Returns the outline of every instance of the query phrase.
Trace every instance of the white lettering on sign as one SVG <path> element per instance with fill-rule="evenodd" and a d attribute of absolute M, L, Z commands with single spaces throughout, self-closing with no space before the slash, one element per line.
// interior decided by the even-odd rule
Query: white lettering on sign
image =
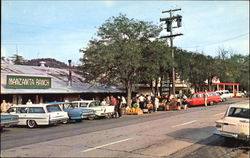
<path fill-rule="evenodd" d="M 40 85 L 45 86 L 49 86 L 49 81 L 45 79 L 36 79 L 36 85 L 38 86 L 42 86 Z"/>
<path fill-rule="evenodd" d="M 34 79 L 30 79 L 20 78 L 9 78 L 9 83 L 8 81 L 9 85 L 35 85 Z"/>

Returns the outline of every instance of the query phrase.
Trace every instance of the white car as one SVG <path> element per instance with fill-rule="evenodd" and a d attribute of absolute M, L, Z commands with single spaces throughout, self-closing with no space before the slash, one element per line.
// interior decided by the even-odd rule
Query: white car
<path fill-rule="evenodd" d="M 223 136 L 227 138 L 232 138 L 244 140 L 248 140 L 250 139 L 249 132 L 250 112 L 249 103 L 243 103 L 245 104 L 239 103 L 237 104 L 233 104 L 229 106 L 226 112 L 224 117 L 216 122 L 216 126 L 217 130 L 214 133 L 214 134 Z"/>
<path fill-rule="evenodd" d="M 115 113 L 115 106 L 107 105 L 109 106 L 102 106 L 100 105 L 100 101 L 96 100 L 85 100 L 83 101 L 72 101 L 72 103 L 76 104 L 73 106 L 76 106 L 81 109 L 91 109 L 95 111 L 95 115 L 98 117 L 111 116 Z"/>
<path fill-rule="evenodd" d="M 26 125 L 30 128 L 33 128 L 37 126 L 38 125 L 47 125 L 61 123 L 66 122 L 69 118 L 67 112 L 65 112 L 60 108 L 58 104 L 48 103 L 41 104 L 43 103 L 39 104 L 21 105 L 15 105 L 11 107 L 8 111 L 10 114 L 14 114 L 19 116 L 19 120 L 18 125 Z"/>
<path fill-rule="evenodd" d="M 220 96 L 222 100 L 222 101 L 226 101 L 228 99 L 233 97 L 233 94 L 231 93 L 227 90 L 219 90 L 215 92 L 221 95 Z"/>
<path fill-rule="evenodd" d="M 237 98 L 238 97 L 244 97 L 245 95 L 243 92 L 239 91 L 236 93 Z"/>

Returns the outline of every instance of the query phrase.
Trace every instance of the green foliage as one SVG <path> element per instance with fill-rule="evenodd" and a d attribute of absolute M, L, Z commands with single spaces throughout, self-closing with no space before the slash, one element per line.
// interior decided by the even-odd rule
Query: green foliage
<path fill-rule="evenodd" d="M 83 52 L 84 56 L 81 60 L 83 63 L 82 69 L 87 82 L 94 83 L 100 83 L 104 85 L 122 85 L 126 88 L 129 102 L 131 98 L 131 93 L 133 84 L 140 80 L 138 77 L 142 70 L 144 70 L 146 66 L 143 63 L 149 59 L 145 59 L 145 54 L 149 44 L 153 42 L 149 39 L 157 37 L 161 30 L 159 27 L 148 22 L 140 21 L 128 18 L 124 15 L 120 15 L 117 17 L 113 17 L 107 20 L 99 29 L 97 34 L 99 39 L 92 40 L 89 44 L 87 49 Z"/>

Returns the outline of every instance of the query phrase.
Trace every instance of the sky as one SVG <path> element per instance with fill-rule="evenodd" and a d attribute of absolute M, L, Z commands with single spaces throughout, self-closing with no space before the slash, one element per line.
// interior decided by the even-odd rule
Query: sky
<path fill-rule="evenodd" d="M 1 56 L 10 57 L 17 53 L 26 59 L 41 58 L 53 58 L 66 63 L 71 58 L 73 65 L 80 64 L 79 60 L 82 56 L 78 49 L 87 47 L 88 41 L 96 37 L 97 29 L 109 18 L 113 16 L 117 16 L 121 13 L 126 14 L 128 18 L 151 22 L 157 25 L 163 24 L 159 18 L 169 17 L 168 13 L 162 14 L 162 11 L 179 8 L 181 8 L 181 11 L 175 12 L 174 15 L 178 14 L 182 15 L 182 28 L 174 29 L 173 33 L 182 33 L 185 35 L 174 38 L 174 46 L 190 51 L 198 52 L 207 55 L 214 56 L 218 55 L 218 50 L 222 48 L 238 54 L 249 55 L 249 1 L 154 1 L 120 1 L 116 0 L 110 1 L 101 0 L 97 1 L 73 0 L 75 1 L 63 0 L 46 1 L 40 0 L 30 1 L 2 0 L 1 11 L 2 9 L 1 26 Z M 167 31 L 162 31 L 161 36 L 167 35 Z"/>

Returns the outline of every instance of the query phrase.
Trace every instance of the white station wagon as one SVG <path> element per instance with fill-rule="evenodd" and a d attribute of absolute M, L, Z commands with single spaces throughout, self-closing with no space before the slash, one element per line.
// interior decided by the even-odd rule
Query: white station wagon
<path fill-rule="evenodd" d="M 233 104 L 229 106 L 226 112 L 224 117 L 216 122 L 216 126 L 217 130 L 213 133 L 215 134 L 223 136 L 227 138 L 234 138 L 242 140 L 249 140 L 250 139 L 249 132 L 250 112 L 249 103 L 245 103 L 245 104 L 240 103 L 238 104 Z"/>
<path fill-rule="evenodd" d="M 19 121 L 18 125 L 26 125 L 30 128 L 33 128 L 37 126 L 38 125 L 47 125 L 60 123 L 65 122 L 69 119 L 67 112 L 65 112 L 60 108 L 58 104 L 48 103 L 44 103 L 40 104 L 20 105 L 15 105 L 11 107 L 8 111 L 9 113 L 14 114 L 19 116 Z"/>

